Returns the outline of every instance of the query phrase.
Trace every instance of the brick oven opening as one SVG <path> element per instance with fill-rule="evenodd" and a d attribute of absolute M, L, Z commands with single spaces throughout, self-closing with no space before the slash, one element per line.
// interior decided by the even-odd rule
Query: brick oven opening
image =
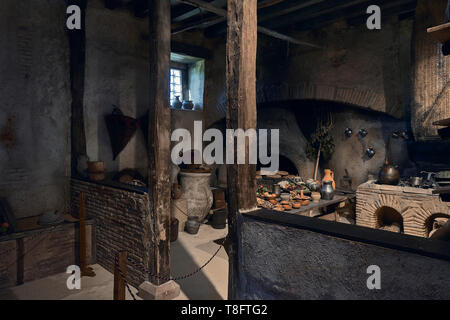
<path fill-rule="evenodd" d="M 403 233 L 403 218 L 399 212 L 393 208 L 388 206 L 384 206 L 379 208 L 376 212 L 377 222 L 377 228 L 383 230 L 399 233 Z"/>
<path fill-rule="evenodd" d="M 430 237 L 440 228 L 445 225 L 450 218 L 450 215 L 441 213 L 437 214 L 434 214 L 429 217 L 425 222 L 425 229 L 426 227 L 428 237 Z"/>

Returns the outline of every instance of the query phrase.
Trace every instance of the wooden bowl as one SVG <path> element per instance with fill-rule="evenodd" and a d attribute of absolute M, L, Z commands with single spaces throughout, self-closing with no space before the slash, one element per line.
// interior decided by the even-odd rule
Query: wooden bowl
<path fill-rule="evenodd" d="M 303 199 L 302 201 L 301 199 L 301 204 L 302 206 L 306 206 L 309 205 L 310 201 L 309 199 Z"/>
<path fill-rule="evenodd" d="M 283 205 L 283 207 L 285 211 L 289 211 L 293 209 L 292 208 L 290 205 Z"/>
<path fill-rule="evenodd" d="M 87 163 L 88 167 L 88 172 L 91 173 L 104 173 L 105 171 L 105 163 L 102 161 L 90 161 Z"/>
<path fill-rule="evenodd" d="M 292 207 L 295 209 L 300 209 L 302 205 L 301 203 L 297 202 L 295 203 L 294 203 Z"/>

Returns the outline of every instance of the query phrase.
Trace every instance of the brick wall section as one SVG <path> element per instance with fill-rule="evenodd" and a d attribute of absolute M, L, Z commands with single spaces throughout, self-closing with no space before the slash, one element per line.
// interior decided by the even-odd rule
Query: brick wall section
<path fill-rule="evenodd" d="M 439 196 L 432 194 L 432 189 L 421 189 L 417 188 L 383 185 L 376 184 L 375 181 L 370 181 L 359 186 L 357 190 L 356 221 L 356 225 L 372 228 L 379 228 L 378 221 L 377 210 L 382 207 L 389 207 L 394 209 L 402 215 L 403 221 L 404 233 L 410 235 L 421 237 L 428 237 L 428 233 L 427 224 L 430 218 L 440 215 L 450 217 L 450 203 L 442 201 Z"/>
<path fill-rule="evenodd" d="M 258 83 L 257 88 L 257 103 L 280 102 L 292 100 L 321 100 L 352 105 L 362 108 L 382 112 L 387 112 L 385 96 L 368 89 L 363 90 L 359 89 L 335 86 L 324 85 L 307 82 L 291 84 L 286 83 L 272 84 L 268 85 L 263 83 Z M 223 97 L 217 108 L 223 112 L 226 110 L 226 104 L 225 97 Z"/>
<path fill-rule="evenodd" d="M 86 210 L 87 216 L 95 219 L 96 223 L 96 243 L 97 263 L 111 272 L 114 272 L 114 263 L 115 253 L 120 250 L 126 250 L 130 261 L 127 265 L 127 277 L 129 282 L 136 287 L 146 280 L 147 276 L 144 270 L 148 270 L 150 235 L 149 230 L 150 226 L 149 203 L 148 194 L 129 191 L 98 184 L 75 179 L 71 179 L 71 200 L 73 212 L 78 212 L 79 200 L 79 192 L 85 192 L 86 196 Z"/>

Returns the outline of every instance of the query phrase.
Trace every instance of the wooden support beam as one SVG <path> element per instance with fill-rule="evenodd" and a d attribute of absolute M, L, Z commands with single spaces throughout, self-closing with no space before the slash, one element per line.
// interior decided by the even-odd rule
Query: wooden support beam
<path fill-rule="evenodd" d="M 292 37 L 281 34 L 278 32 L 268 29 L 269 28 L 258 27 L 257 30 L 259 32 L 278 39 L 287 41 L 296 44 L 305 45 L 310 46 L 316 48 L 320 48 L 319 46 L 303 41 L 292 38 Z M 221 8 L 216 7 L 205 1 L 201 0 L 179 0 L 180 2 L 194 6 L 197 6 L 206 10 L 213 13 L 217 14 L 218 16 L 225 17 L 227 16 L 227 11 Z M 222 22 L 218 19 L 213 22 Z M 193 28 L 193 26 L 189 26 L 189 30 Z M 177 31 L 178 34 L 181 31 Z"/>
<path fill-rule="evenodd" d="M 88 267 L 87 258 L 87 250 L 86 227 L 86 195 L 84 192 L 80 192 L 79 197 L 79 242 L 80 264 L 81 276 L 93 277 L 96 275 L 92 268 Z"/>
<path fill-rule="evenodd" d="M 226 56 L 226 90 L 227 112 L 227 129 L 256 129 L 257 114 L 256 109 L 256 62 L 257 40 L 257 0 L 228 0 L 228 30 Z M 232 244 L 229 250 L 229 299 L 238 299 L 239 271 L 239 237 L 237 220 L 240 212 L 249 210 L 256 209 L 256 165 L 245 164 L 241 165 L 235 165 L 227 166 L 229 203 L 229 235 Z M 249 158 L 249 148 L 246 148 L 246 162 Z"/>
<path fill-rule="evenodd" d="M 171 43 L 171 10 L 169 1 L 149 0 L 150 15 L 149 20 L 149 27 L 150 31 L 149 38 L 150 83 L 149 92 L 149 139 L 148 152 L 149 164 L 148 171 L 149 181 L 150 219 L 151 227 L 149 231 L 152 239 L 150 250 L 150 256 L 149 267 L 150 273 L 159 276 L 169 278 L 170 274 L 170 211 L 171 193 L 169 181 L 170 161 L 170 143 L 171 115 L 169 101 L 169 78 Z M 149 280 L 156 286 L 167 282 L 157 278 L 149 276 Z"/>
<path fill-rule="evenodd" d="M 126 251 L 121 251 L 115 254 L 115 261 L 119 262 L 118 263 L 118 267 L 115 263 L 114 268 L 114 279 L 113 296 L 113 300 L 126 300 L 125 283 L 122 277 L 121 272 L 125 278 L 127 275 L 126 265 L 127 257 Z"/>
<path fill-rule="evenodd" d="M 86 40 L 85 29 L 85 19 L 87 3 L 87 0 L 68 0 L 68 5 L 76 4 L 81 8 L 81 30 L 68 30 L 70 53 L 70 67 L 71 89 L 72 100 L 71 111 L 71 164 L 72 174 L 76 174 L 77 162 L 80 156 L 86 155 L 86 142 L 84 120 L 84 90 L 85 68 L 85 44 Z"/>

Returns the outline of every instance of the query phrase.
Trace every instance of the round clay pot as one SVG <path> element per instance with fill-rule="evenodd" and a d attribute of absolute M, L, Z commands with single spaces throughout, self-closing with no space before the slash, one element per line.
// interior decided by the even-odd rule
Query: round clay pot
<path fill-rule="evenodd" d="M 203 221 L 208 214 L 212 206 L 213 202 L 213 195 L 210 188 L 210 179 L 211 173 L 196 173 L 180 172 L 182 194 L 181 198 L 186 200 L 187 204 L 188 214 L 191 217 L 196 217 L 199 221 Z"/>
<path fill-rule="evenodd" d="M 320 192 L 312 192 L 311 196 L 314 203 L 318 203 L 320 201 L 321 197 L 321 196 Z"/>
<path fill-rule="evenodd" d="M 284 210 L 288 211 L 292 210 L 292 207 L 289 205 L 283 205 Z"/>
<path fill-rule="evenodd" d="M 222 209 L 214 212 L 214 213 L 212 216 L 211 226 L 215 229 L 225 229 L 226 227 L 227 214 L 227 210 L 226 209 Z"/>
<path fill-rule="evenodd" d="M 185 225 L 185 229 L 187 233 L 194 235 L 198 233 L 200 226 L 200 224 L 196 217 L 191 217 L 187 221 Z"/>
<path fill-rule="evenodd" d="M 293 208 L 296 209 L 300 209 L 302 205 L 300 204 L 302 203 L 297 202 L 293 204 Z"/>

